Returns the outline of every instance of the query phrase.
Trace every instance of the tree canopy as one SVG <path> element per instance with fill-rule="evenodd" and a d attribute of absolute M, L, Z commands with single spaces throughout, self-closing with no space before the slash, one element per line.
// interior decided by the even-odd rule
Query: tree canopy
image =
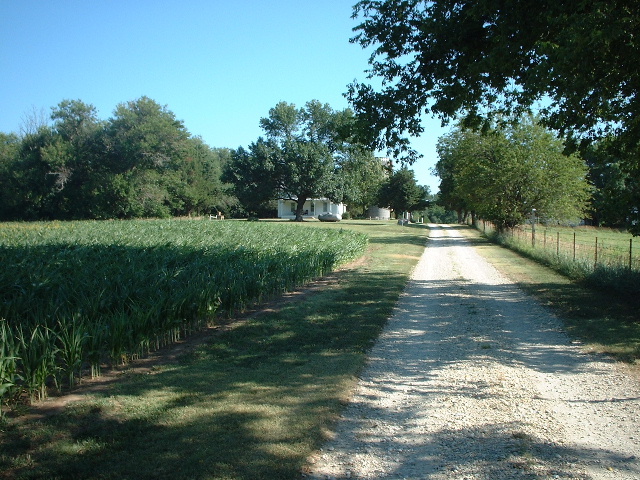
<path fill-rule="evenodd" d="M 597 0 L 573 2 L 522 0 L 512 2 L 464 0 L 362 0 L 354 6 L 354 18 L 363 17 L 353 41 L 365 47 L 374 47 L 369 75 L 382 79 L 383 89 L 379 92 L 365 84 L 351 84 L 349 93 L 357 113 L 366 113 L 376 130 L 385 134 L 387 142 L 393 146 L 404 133 L 419 134 L 422 130 L 419 120 L 421 113 L 430 112 L 447 121 L 462 115 L 469 124 L 477 124 L 493 113 L 519 114 L 534 103 L 543 100 L 542 119 L 551 128 L 577 135 L 596 135 L 613 130 L 631 136 L 636 142 L 640 137 L 640 124 L 634 120 L 640 115 L 640 74 L 633 60 L 640 58 L 640 13 L 634 0 Z"/>
<path fill-rule="evenodd" d="M 546 221 L 576 221 L 581 219 L 586 210 L 591 193 L 591 188 L 587 179 L 587 165 L 578 155 L 564 156 L 562 142 L 550 132 L 528 117 L 514 124 L 499 127 L 483 133 L 458 127 L 438 141 L 439 160 L 436 169 L 442 181 L 440 188 L 443 202 L 453 210 L 475 213 L 483 219 L 493 222 L 499 230 L 510 228 L 522 223 L 533 214 Z"/>
<path fill-rule="evenodd" d="M 281 102 L 271 109 L 268 116 L 261 119 L 260 124 L 267 137 L 261 137 L 246 149 L 242 147 L 235 152 L 232 162 L 226 167 L 225 178 L 234 183 L 238 197 L 253 208 L 268 199 L 288 199 L 296 202 L 296 220 L 301 221 L 305 201 L 311 198 L 325 197 L 341 202 L 349 198 L 360 199 L 365 196 L 364 189 L 360 191 L 354 188 L 356 175 L 369 179 L 362 164 L 372 164 L 375 160 L 371 152 L 352 141 L 352 130 L 355 120 L 351 110 L 335 111 L 327 104 L 312 99 L 301 108 L 286 102 Z"/>
<path fill-rule="evenodd" d="M 235 202 L 220 179 L 223 164 L 227 162 L 230 150 L 209 148 L 200 138 L 192 136 L 170 110 L 146 96 L 135 100 L 119 104 L 107 121 L 98 120 L 96 108 L 79 100 L 64 100 L 51 110 L 51 124 L 40 124 L 25 131 L 22 136 L 0 134 L 0 219 L 58 219 L 160 217 L 199 214 L 231 208 Z"/>
<path fill-rule="evenodd" d="M 363 138 L 376 148 L 387 148 L 411 161 L 418 157 L 406 137 L 422 133 L 421 115 L 434 114 L 445 123 L 457 119 L 465 127 L 490 127 L 495 118 L 517 117 L 533 108 L 538 112 L 542 124 L 565 136 L 567 153 L 579 148 L 583 154 L 594 140 L 608 138 L 610 154 L 618 158 L 628 192 L 624 210 L 632 231 L 640 235 L 640 181 L 640 139 L 640 71 L 636 66 L 640 53 L 640 10 L 635 0 L 596 0 L 567 2 L 528 0 L 505 2 L 500 0 L 361 0 L 354 7 L 353 17 L 359 19 L 352 42 L 373 50 L 370 60 L 369 76 L 382 84 L 378 87 L 356 82 L 350 85 L 347 95 L 357 115 L 363 119 Z"/>
<path fill-rule="evenodd" d="M 625 170 L 620 158 L 611 147 L 612 140 L 606 139 L 592 144 L 583 154 L 589 168 L 589 181 L 595 187 L 590 207 L 590 216 L 594 225 L 615 228 L 623 228 L 629 225 L 632 219 L 637 217 L 637 213 L 629 207 L 634 204 L 633 193 L 639 189 L 633 187 L 634 178 Z"/>
<path fill-rule="evenodd" d="M 405 212 L 409 213 L 415 210 L 424 210 L 427 206 L 427 198 L 429 194 L 428 188 L 418 185 L 416 181 L 414 171 L 409 169 L 405 166 L 394 172 L 390 176 L 382 185 L 379 192 L 378 201 L 379 205 L 391 208 L 395 213 L 398 218 Z"/>

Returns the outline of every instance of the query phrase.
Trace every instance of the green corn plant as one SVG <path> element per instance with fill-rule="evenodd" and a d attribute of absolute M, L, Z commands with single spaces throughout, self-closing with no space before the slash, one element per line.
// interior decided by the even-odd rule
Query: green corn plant
<path fill-rule="evenodd" d="M 131 319 L 131 343 L 133 347 L 132 358 L 135 359 L 144 357 L 150 353 L 151 347 L 151 339 L 153 330 L 152 325 L 153 321 L 152 317 L 154 313 L 152 310 L 147 309 L 140 311 L 135 305 L 131 306 L 129 314 Z"/>
<path fill-rule="evenodd" d="M 57 351 L 55 334 L 50 328 L 38 325 L 29 333 L 25 333 L 24 329 L 21 325 L 18 329 L 18 333 L 20 365 L 22 370 L 22 376 L 30 396 L 31 402 L 44 399 L 47 395 L 47 380 L 52 379 L 56 381 L 57 368 L 55 360 Z"/>
<path fill-rule="evenodd" d="M 120 364 L 125 364 L 127 360 L 127 354 L 133 351 L 132 346 L 132 336 L 131 319 L 125 312 L 121 312 L 111 317 L 106 334 L 106 339 L 107 349 L 113 365 Z"/>
<path fill-rule="evenodd" d="M 58 350 L 58 354 L 61 364 L 61 368 L 67 379 L 68 387 L 73 388 L 77 379 L 81 379 L 81 371 L 85 353 L 88 336 L 85 326 L 79 316 L 74 316 L 72 320 L 65 322 L 59 320 L 57 336 L 59 346 Z"/>
<path fill-rule="evenodd" d="M 0 319 L 0 418 L 3 417 L 2 405 L 5 398 L 10 396 L 12 392 L 21 378 L 18 374 L 17 366 L 18 354 L 18 347 L 17 340 L 5 319 Z"/>
<path fill-rule="evenodd" d="M 1 230 L 0 245 L 0 291 L 4 295 L 0 304 L 0 313 L 14 329 L 19 324 L 29 333 L 40 323 L 40 334 L 45 326 L 55 330 L 59 364 L 71 384 L 79 373 L 77 362 L 82 356 L 90 362 L 93 376 L 100 375 L 100 363 L 109 358 L 114 362 L 145 353 L 196 329 L 215 322 L 215 317 L 296 287 L 361 254 L 366 246 L 366 237 L 352 232 L 281 224 L 248 224 L 233 222 L 180 222 L 164 221 L 32 223 Z M 76 314 L 92 321 L 80 326 L 56 324 L 57 319 L 74 319 Z"/>
<path fill-rule="evenodd" d="M 85 325 L 86 329 L 86 336 L 87 342 L 86 344 L 87 358 L 90 364 L 91 370 L 91 378 L 98 378 L 101 374 L 101 368 L 102 358 L 106 343 L 107 329 L 105 323 L 102 321 L 97 321 L 93 323 Z"/>

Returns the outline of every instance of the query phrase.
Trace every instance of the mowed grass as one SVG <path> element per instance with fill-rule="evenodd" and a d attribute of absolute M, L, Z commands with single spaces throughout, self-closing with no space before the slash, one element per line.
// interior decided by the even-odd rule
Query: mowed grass
<path fill-rule="evenodd" d="M 542 256 L 544 252 L 553 256 L 558 255 L 564 259 L 588 264 L 587 270 L 591 270 L 595 267 L 614 269 L 619 268 L 640 271 L 640 239 L 635 238 L 628 232 L 614 229 L 583 226 L 571 227 L 537 225 L 535 236 L 535 250 Z M 528 249 L 532 248 L 533 239 L 531 225 L 524 225 L 515 230 L 509 240 L 523 248 Z M 491 234 L 491 225 L 480 225 L 484 233 Z"/>
<path fill-rule="evenodd" d="M 176 363 L 163 363 L 145 373 L 126 373 L 105 388 L 80 394 L 80 399 L 67 405 L 60 413 L 33 420 L 12 417 L 0 425 L 0 478 L 23 479 L 277 479 L 298 478 L 309 455 L 320 447 L 353 388 L 367 352 L 382 329 L 423 250 L 428 229 L 421 227 L 400 227 L 391 222 L 342 222 L 335 224 L 306 223 L 303 228 L 353 229 L 369 235 L 369 245 L 364 257 L 324 285 L 256 315 L 240 319 L 208 337 L 205 342 L 181 355 Z"/>
<path fill-rule="evenodd" d="M 567 333 L 585 344 L 585 348 L 590 351 L 609 354 L 621 361 L 633 364 L 640 373 L 640 318 L 637 298 L 622 294 L 618 290 L 596 286 L 589 282 L 572 280 L 547 266 L 525 257 L 507 248 L 492 243 L 472 227 L 458 226 L 459 230 L 476 245 L 478 251 L 503 273 L 512 279 L 523 289 L 553 310 L 564 322 Z"/>

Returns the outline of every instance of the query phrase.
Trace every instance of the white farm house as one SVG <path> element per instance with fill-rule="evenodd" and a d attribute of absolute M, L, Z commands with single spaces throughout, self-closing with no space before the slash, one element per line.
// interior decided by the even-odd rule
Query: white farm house
<path fill-rule="evenodd" d="M 346 206 L 342 203 L 334 203 L 326 198 L 321 198 L 317 199 L 310 199 L 305 202 L 303 212 L 303 217 L 310 218 L 317 218 L 317 216 L 325 213 L 329 213 L 342 216 L 346 210 Z M 296 202 L 291 200 L 286 200 L 280 199 L 278 202 L 278 217 L 285 219 L 295 219 L 296 206 Z"/>

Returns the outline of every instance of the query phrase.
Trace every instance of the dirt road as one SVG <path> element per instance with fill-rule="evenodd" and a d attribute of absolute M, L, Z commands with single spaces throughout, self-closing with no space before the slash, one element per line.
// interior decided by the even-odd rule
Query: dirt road
<path fill-rule="evenodd" d="M 616 364 L 605 357 L 586 354 L 562 332 L 561 324 L 552 314 L 514 286 L 483 259 L 455 228 L 433 226 L 427 247 L 394 314 L 373 350 L 352 400 L 336 429 L 335 436 L 312 461 L 310 479 L 483 479 L 640 479 L 640 432 L 638 426 L 640 407 L 640 384 L 624 374 Z"/>

